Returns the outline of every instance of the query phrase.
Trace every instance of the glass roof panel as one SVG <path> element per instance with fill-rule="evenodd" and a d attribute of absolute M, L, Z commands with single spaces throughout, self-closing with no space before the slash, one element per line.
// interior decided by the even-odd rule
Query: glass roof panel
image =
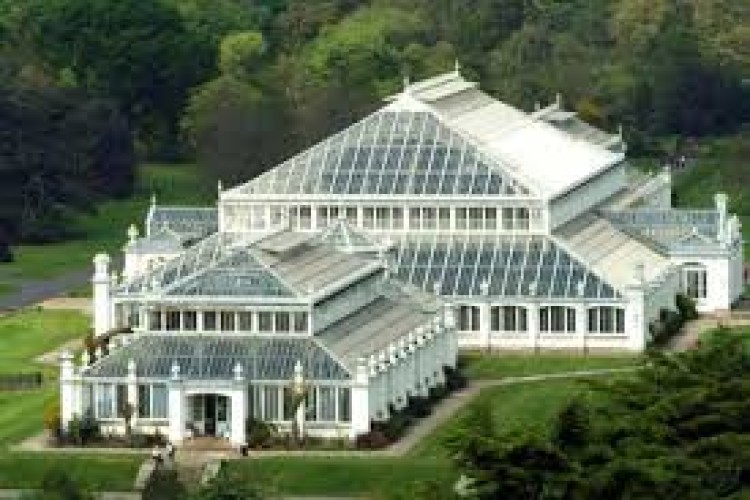
<path fill-rule="evenodd" d="M 415 194 L 483 194 L 509 196 L 528 195 L 529 191 L 510 178 L 507 169 L 497 161 L 486 156 L 471 143 L 441 123 L 438 118 L 428 112 L 382 111 L 371 115 L 340 133 L 331 137 L 238 188 L 243 194 Z"/>
<path fill-rule="evenodd" d="M 436 283 L 440 285 L 441 296 L 478 296 L 481 292 L 481 282 L 488 280 L 490 296 L 503 297 L 525 297 L 536 286 L 536 296 L 555 298 L 578 298 L 577 282 L 585 280 L 585 298 L 620 298 L 618 292 L 611 286 L 570 256 L 551 239 L 545 236 L 533 235 L 502 236 L 498 235 L 470 236 L 454 239 L 442 236 L 431 236 L 407 235 L 399 241 L 391 252 L 392 269 L 396 277 L 428 292 L 432 292 Z"/>

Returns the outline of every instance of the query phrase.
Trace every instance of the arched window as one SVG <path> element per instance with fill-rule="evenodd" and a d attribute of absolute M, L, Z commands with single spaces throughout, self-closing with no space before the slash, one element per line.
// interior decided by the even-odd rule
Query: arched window
<path fill-rule="evenodd" d="M 624 309 L 612 306 L 593 307 L 588 309 L 588 319 L 587 324 L 589 333 L 624 333 L 625 328 L 624 313 Z"/>
<path fill-rule="evenodd" d="M 699 263 L 688 263 L 683 266 L 682 271 L 682 290 L 685 295 L 693 299 L 705 299 L 707 296 L 707 271 L 705 266 Z"/>

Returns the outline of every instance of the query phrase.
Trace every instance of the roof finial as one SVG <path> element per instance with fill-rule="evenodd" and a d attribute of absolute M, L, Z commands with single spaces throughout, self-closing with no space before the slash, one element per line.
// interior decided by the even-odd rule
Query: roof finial
<path fill-rule="evenodd" d="M 223 190 L 223 185 L 221 180 L 220 178 L 217 182 L 217 187 L 218 193 L 220 196 Z"/>
<path fill-rule="evenodd" d="M 155 207 L 157 202 L 156 200 L 156 196 L 155 192 L 152 192 L 151 199 L 151 206 L 154 207 Z"/>
<path fill-rule="evenodd" d="M 624 130 L 623 125 L 621 122 L 618 126 L 618 136 L 621 141 L 623 140 L 624 134 Z"/>
<path fill-rule="evenodd" d="M 460 76 L 461 66 L 460 62 L 458 58 L 455 58 L 454 61 L 454 71 L 458 76 L 459 74 Z"/>
<path fill-rule="evenodd" d="M 405 74 L 403 78 L 403 89 L 404 93 L 407 93 L 409 89 L 410 85 L 410 78 L 408 74 Z"/>
<path fill-rule="evenodd" d="M 555 103 L 557 107 L 561 109 L 562 107 L 562 102 L 563 98 L 561 93 L 559 91 L 556 95 L 556 99 Z"/>

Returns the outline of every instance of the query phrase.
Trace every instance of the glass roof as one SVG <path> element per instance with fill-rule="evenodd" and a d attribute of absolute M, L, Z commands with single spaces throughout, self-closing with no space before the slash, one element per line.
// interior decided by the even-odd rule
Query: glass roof
<path fill-rule="evenodd" d="M 570 255 L 550 237 L 526 235 L 509 236 L 504 235 L 466 236 L 455 237 L 435 235 L 431 237 L 407 236 L 399 241 L 391 253 L 392 270 L 397 278 L 428 292 L 433 292 L 437 284 L 441 296 L 481 296 L 481 284 L 486 281 L 489 286 L 489 295 L 496 297 L 517 297 L 580 298 L 578 287 L 583 286 L 583 298 L 621 298 L 616 289 Z"/>
<path fill-rule="evenodd" d="M 218 212 L 216 208 L 204 207 L 171 207 L 153 206 L 147 218 L 147 234 L 152 235 L 163 229 L 168 229 L 186 240 L 202 238 L 218 231 Z"/>
<path fill-rule="evenodd" d="M 195 380 L 216 379 L 231 380 L 234 376 L 234 368 L 237 363 L 241 365 L 246 380 L 291 380 L 294 372 L 294 366 L 298 360 L 302 363 L 304 377 L 315 380 L 340 380 L 350 377 L 345 368 L 328 354 L 312 337 L 281 337 L 194 335 L 157 335 L 153 334 L 138 338 L 126 346 L 118 348 L 84 372 L 84 376 L 121 378 L 127 376 L 127 365 L 130 359 L 135 360 L 137 376 L 145 378 L 170 379 L 173 362 L 178 363 L 182 377 Z"/>
<path fill-rule="evenodd" d="M 483 153 L 467 140 L 444 125 L 431 113 L 423 111 L 379 111 L 236 189 L 238 193 L 279 195 L 300 194 L 361 195 L 471 195 L 520 196 L 529 195 L 528 189 L 511 177 L 506 167 Z"/>
<path fill-rule="evenodd" d="M 693 235 L 699 235 L 705 238 L 704 241 L 716 241 L 719 229 L 719 213 L 715 210 L 643 209 L 633 209 L 629 210 L 603 210 L 602 215 L 617 227 L 625 231 L 635 232 L 639 235 L 646 237 L 663 247 L 670 248 L 684 243 L 687 238 Z"/>
<path fill-rule="evenodd" d="M 167 295 L 179 295 L 200 296 L 205 295 L 291 297 L 296 296 L 294 291 L 257 258 L 248 239 L 236 234 L 216 233 L 186 250 L 180 255 L 157 268 L 127 283 L 118 291 L 127 294 L 155 292 Z"/>
<path fill-rule="evenodd" d="M 339 250 L 346 252 L 378 252 L 379 246 L 365 234 L 357 231 L 351 227 L 345 219 L 340 219 L 327 228 L 320 236 L 321 241 Z"/>

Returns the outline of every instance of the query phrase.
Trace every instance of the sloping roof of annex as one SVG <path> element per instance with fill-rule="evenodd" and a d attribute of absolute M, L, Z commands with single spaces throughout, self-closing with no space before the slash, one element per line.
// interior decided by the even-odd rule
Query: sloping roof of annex
<path fill-rule="evenodd" d="M 270 380 L 279 381 L 292 379 L 295 364 L 299 361 L 307 378 L 315 380 L 344 380 L 349 378 L 351 371 L 325 349 L 316 338 L 299 336 L 207 335 L 182 333 L 178 335 L 160 334 L 149 334 L 140 336 L 124 346 L 116 348 L 82 372 L 84 377 L 99 378 L 124 378 L 128 373 L 128 365 L 131 359 L 135 362 L 136 374 L 140 379 L 167 380 L 172 376 L 172 368 L 176 363 L 179 367 L 179 377 L 191 380 L 233 380 L 235 367 L 239 364 L 245 378 L 248 382 Z"/>
<path fill-rule="evenodd" d="M 554 236 L 536 235 L 434 235 L 408 235 L 394 240 L 390 256 L 390 272 L 400 280 L 429 293 L 439 292 L 441 297 L 482 297 L 486 285 L 486 296 L 504 299 L 522 300 L 529 298 L 560 300 L 594 299 L 615 300 L 622 298 L 622 292 L 577 257 L 573 255 Z"/>
<path fill-rule="evenodd" d="M 254 179 L 221 194 L 222 200 L 247 199 L 248 195 L 282 198 L 292 195 L 323 196 L 422 196 L 459 197 L 472 196 L 555 198 L 625 159 L 622 153 L 563 129 L 499 101 L 478 90 L 476 84 L 465 80 L 457 71 L 410 85 L 387 106 Z"/>
<path fill-rule="evenodd" d="M 714 209 L 674 209 L 634 208 L 617 210 L 602 210 L 600 214 L 615 226 L 624 231 L 645 239 L 663 251 L 668 251 L 680 248 L 691 247 L 719 247 L 718 241 L 720 221 L 720 213 Z"/>
<path fill-rule="evenodd" d="M 217 233 L 188 248 L 181 254 L 158 267 L 123 284 L 115 290 L 115 297 L 147 298 L 151 300 L 190 298 L 196 300 L 202 299 L 269 300 L 280 299 L 285 302 L 304 302 L 310 297 L 323 292 L 329 287 L 358 279 L 381 269 L 383 264 L 364 255 L 339 251 L 316 235 L 283 230 L 275 233 L 258 235 L 227 233 Z"/>

